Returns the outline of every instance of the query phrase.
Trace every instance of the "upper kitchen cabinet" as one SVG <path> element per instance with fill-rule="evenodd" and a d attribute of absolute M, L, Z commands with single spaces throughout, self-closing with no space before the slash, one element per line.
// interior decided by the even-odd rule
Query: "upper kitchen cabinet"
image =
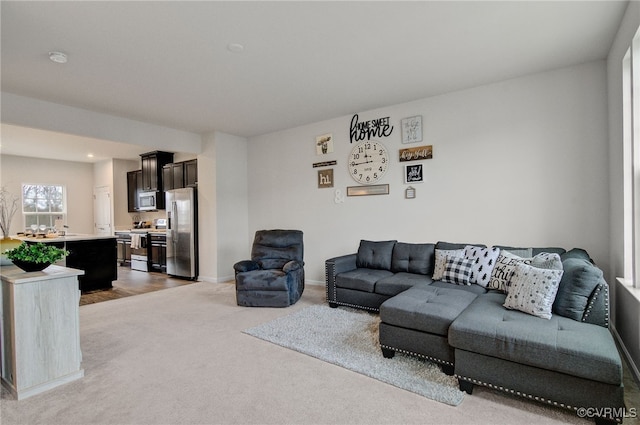
<path fill-rule="evenodd" d="M 142 161 L 142 191 L 157 191 L 162 192 L 164 191 L 163 184 L 163 179 L 162 172 L 164 165 L 172 163 L 174 154 L 160 151 L 146 153 L 141 155 Z"/>
<path fill-rule="evenodd" d="M 184 166 L 184 177 L 185 187 L 197 186 L 197 158 L 189 161 L 185 161 Z"/>
<path fill-rule="evenodd" d="M 184 163 L 181 162 L 177 163 L 173 163 L 164 165 L 163 170 L 163 179 L 164 191 L 168 190 L 182 188 L 184 187 Z"/>
<path fill-rule="evenodd" d="M 197 186 L 197 159 L 175 163 L 168 164 L 163 167 L 163 176 L 164 190 L 178 189 L 180 188 Z"/>

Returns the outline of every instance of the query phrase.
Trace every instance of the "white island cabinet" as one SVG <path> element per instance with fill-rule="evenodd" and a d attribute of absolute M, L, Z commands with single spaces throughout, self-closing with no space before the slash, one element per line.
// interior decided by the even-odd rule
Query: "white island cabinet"
<path fill-rule="evenodd" d="M 2 385 L 6 388 L 19 400 L 42 392 L 63 384 L 83 377 L 85 372 L 81 368 L 82 357 L 80 348 L 79 309 L 80 292 L 77 278 L 85 272 L 81 270 L 53 265 L 40 272 L 25 272 L 14 266 L 4 266 L 0 268 L 1 286 L 0 294 L 2 313 L 0 317 L 0 364 Z"/>

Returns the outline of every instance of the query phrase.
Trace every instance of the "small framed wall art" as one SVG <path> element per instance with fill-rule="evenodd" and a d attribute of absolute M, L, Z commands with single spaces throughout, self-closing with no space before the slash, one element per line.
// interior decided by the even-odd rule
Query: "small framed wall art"
<path fill-rule="evenodd" d="M 358 196 L 381 195 L 389 195 L 389 184 L 382 184 L 380 185 L 374 185 L 352 186 L 347 186 L 347 196 Z"/>
<path fill-rule="evenodd" d="M 405 184 L 416 183 L 423 183 L 423 164 L 412 164 L 405 166 L 404 181 Z"/>
<path fill-rule="evenodd" d="M 411 143 L 418 142 L 422 141 L 422 116 L 413 116 L 401 120 L 402 139 L 402 143 Z"/>
<path fill-rule="evenodd" d="M 333 179 L 333 169 L 331 168 L 329 169 L 318 170 L 318 188 L 330 188 L 334 186 Z"/>
<path fill-rule="evenodd" d="M 316 137 L 316 155 L 322 155 L 334 152 L 333 139 L 333 135 L 329 133 Z"/>

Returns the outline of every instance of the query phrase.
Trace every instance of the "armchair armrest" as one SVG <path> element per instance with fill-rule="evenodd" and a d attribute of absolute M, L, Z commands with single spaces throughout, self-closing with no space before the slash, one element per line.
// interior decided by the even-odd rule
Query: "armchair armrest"
<path fill-rule="evenodd" d="M 260 269 L 260 265 L 256 262 L 251 260 L 244 260 L 234 264 L 234 269 L 236 273 L 249 271 L 256 270 Z"/>
<path fill-rule="evenodd" d="M 332 258 L 325 261 L 325 272 L 327 296 L 327 301 L 331 306 L 335 306 L 336 296 L 336 283 L 335 278 L 337 274 L 356 269 L 356 261 L 357 255 L 355 253 Z"/>
<path fill-rule="evenodd" d="M 288 262 L 283 266 L 283 272 L 287 273 L 303 268 L 303 263 L 300 262 L 295 260 L 292 260 Z"/>

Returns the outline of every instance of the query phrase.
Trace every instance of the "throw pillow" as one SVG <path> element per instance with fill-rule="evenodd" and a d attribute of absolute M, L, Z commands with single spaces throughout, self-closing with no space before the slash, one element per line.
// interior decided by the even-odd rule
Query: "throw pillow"
<path fill-rule="evenodd" d="M 391 270 L 392 253 L 396 242 L 395 240 L 387 241 L 375 241 L 361 240 L 356 259 L 356 264 L 358 268 L 365 268 L 387 270 Z"/>
<path fill-rule="evenodd" d="M 452 283 L 460 285 L 470 285 L 470 279 L 473 265 L 473 261 L 465 258 L 447 258 L 445 265 L 445 269 L 443 273 L 442 280 L 443 282 Z"/>
<path fill-rule="evenodd" d="M 563 270 L 563 266 L 561 258 L 559 254 L 555 253 L 550 253 L 544 252 L 534 256 L 531 260 L 529 264 L 534 267 L 545 269 Z"/>
<path fill-rule="evenodd" d="M 586 310 L 589 298 L 595 289 L 601 282 L 603 278 L 603 272 L 587 260 L 578 258 L 569 258 L 563 261 L 564 273 L 560 282 L 556 299 L 553 305 L 553 312 L 562 316 L 570 318 L 574 320 L 581 321 Z"/>
<path fill-rule="evenodd" d="M 496 262 L 500 253 L 500 249 L 496 247 L 484 248 L 471 245 L 467 245 L 465 248 L 465 258 L 473 261 L 472 272 L 469 282 L 478 284 L 483 287 L 487 287 L 489 282 Z"/>
<path fill-rule="evenodd" d="M 541 269 L 522 263 L 517 263 L 515 268 L 511 282 L 511 286 L 504 303 L 505 308 L 518 310 L 539 317 L 546 319 L 550 319 L 552 315 L 552 306 L 555 299 L 559 284 L 563 274 L 563 270 Z"/>
<path fill-rule="evenodd" d="M 447 250 L 435 249 L 435 263 L 434 270 L 432 278 L 434 280 L 441 280 L 445 267 L 447 257 L 456 258 L 464 258 L 464 249 L 451 250 Z"/>
<path fill-rule="evenodd" d="M 563 269 L 559 254 L 551 253 L 541 253 L 533 257 L 527 258 L 523 258 L 513 254 L 507 250 L 501 250 L 490 278 L 487 288 L 498 290 L 502 292 L 508 293 L 511 280 L 517 264 L 527 264 L 538 268 L 559 270 Z"/>

